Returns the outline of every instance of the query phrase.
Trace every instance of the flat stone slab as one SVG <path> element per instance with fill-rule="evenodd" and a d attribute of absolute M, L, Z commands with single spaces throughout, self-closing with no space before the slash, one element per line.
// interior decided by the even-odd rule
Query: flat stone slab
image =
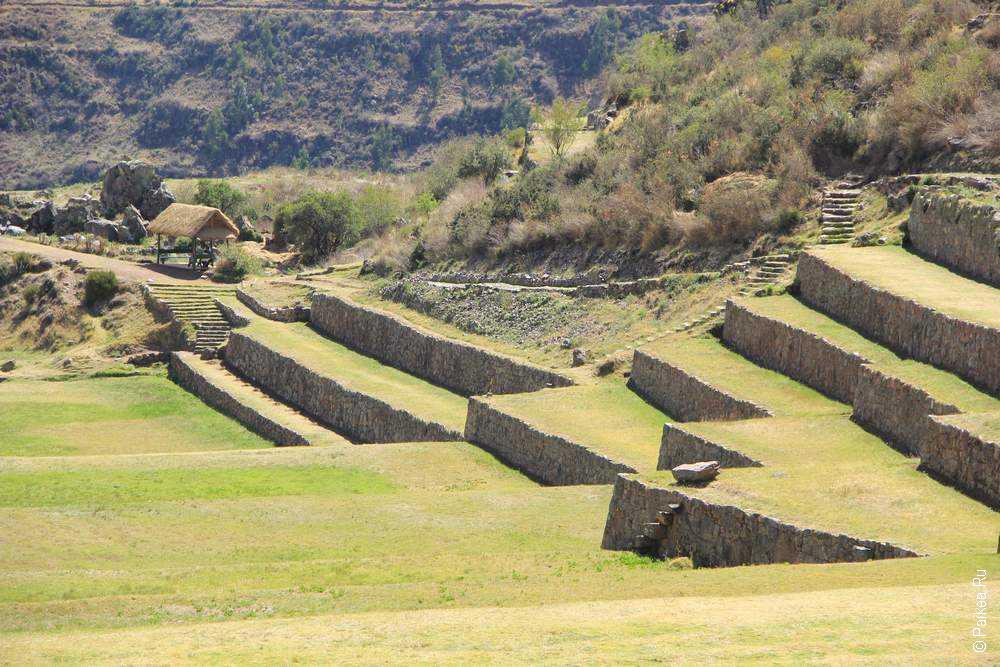
<path fill-rule="evenodd" d="M 683 464 L 672 468 L 672 473 L 677 482 L 683 484 L 708 482 L 713 480 L 718 476 L 720 469 L 719 461 L 707 461 L 688 464 Z"/>

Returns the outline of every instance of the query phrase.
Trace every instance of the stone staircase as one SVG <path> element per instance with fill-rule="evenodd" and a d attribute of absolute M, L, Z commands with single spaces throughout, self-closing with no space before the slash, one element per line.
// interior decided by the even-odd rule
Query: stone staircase
<path fill-rule="evenodd" d="M 860 186 L 863 180 L 862 176 L 848 175 L 834 186 L 824 190 L 822 207 L 820 244 L 839 244 L 852 242 L 854 238 L 854 214 L 858 205 L 858 199 L 861 193 Z"/>
<path fill-rule="evenodd" d="M 213 300 L 218 297 L 235 295 L 235 288 L 204 284 L 179 284 L 151 283 L 146 286 L 152 298 L 164 305 L 173 318 L 185 324 L 190 324 L 196 331 L 194 352 L 212 357 L 228 340 L 231 328 Z"/>

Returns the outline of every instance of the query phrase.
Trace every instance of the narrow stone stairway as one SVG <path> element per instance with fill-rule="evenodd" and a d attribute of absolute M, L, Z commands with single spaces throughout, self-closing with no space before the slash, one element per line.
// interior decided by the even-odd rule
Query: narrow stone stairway
<path fill-rule="evenodd" d="M 786 274 L 791 265 L 791 257 L 786 254 L 779 254 L 765 257 L 763 262 L 751 272 L 746 285 L 741 289 L 740 294 L 744 296 L 752 295 L 762 289 L 775 284 Z M 719 314 L 723 311 L 725 307 L 718 307 Z"/>
<path fill-rule="evenodd" d="M 820 244 L 835 244 L 850 243 L 854 238 L 855 233 L 854 224 L 854 214 L 858 205 L 858 199 L 861 193 L 860 187 L 863 178 L 856 175 L 847 175 L 844 180 L 839 182 L 834 186 L 824 190 L 822 207 Z"/>
<path fill-rule="evenodd" d="M 209 356 L 213 355 L 229 340 L 230 326 L 213 300 L 217 297 L 235 295 L 235 288 L 215 285 L 196 285 L 151 283 L 147 286 L 153 298 L 164 304 L 169 309 L 171 316 L 183 323 L 192 325 L 196 332 L 194 352 Z"/>

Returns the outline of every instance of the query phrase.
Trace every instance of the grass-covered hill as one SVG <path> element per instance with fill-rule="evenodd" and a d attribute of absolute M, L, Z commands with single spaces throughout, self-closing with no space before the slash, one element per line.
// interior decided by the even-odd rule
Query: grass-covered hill
<path fill-rule="evenodd" d="M 148 159 L 170 175 L 226 175 L 271 165 L 304 164 L 390 167 L 420 162 L 420 154 L 446 137 L 473 132 L 492 132 L 526 123 L 530 105 L 568 94 L 586 97 L 613 52 L 644 32 L 665 28 L 674 19 L 708 12 L 711 2 L 678 3 L 468 2 L 387 3 L 287 2 L 230 3 L 177 0 L 171 3 L 88 2 L 84 3 L 9 2 L 0 9 L 0 188 L 34 188 L 93 179 L 123 155 Z"/>

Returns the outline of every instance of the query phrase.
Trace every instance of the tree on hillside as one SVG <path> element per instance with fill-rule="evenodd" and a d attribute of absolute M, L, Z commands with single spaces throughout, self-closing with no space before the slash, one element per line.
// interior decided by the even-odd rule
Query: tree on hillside
<path fill-rule="evenodd" d="M 194 203 L 219 209 L 232 219 L 236 219 L 240 215 L 246 213 L 246 206 L 248 198 L 245 193 L 222 180 L 200 179 L 197 183 Z"/>
<path fill-rule="evenodd" d="M 359 222 L 351 196 L 345 192 L 311 192 L 290 203 L 286 204 L 280 208 L 275 219 L 276 230 L 284 238 L 296 244 L 306 261 L 314 261 L 329 255 L 342 245 L 355 242 L 360 234 Z"/>
<path fill-rule="evenodd" d="M 371 160 L 376 170 L 385 170 L 391 167 L 400 143 L 400 139 L 396 131 L 391 125 L 383 124 L 373 132 L 371 142 Z"/>
<path fill-rule="evenodd" d="M 533 112 L 534 120 L 540 125 L 543 136 L 547 139 L 556 158 L 562 158 L 575 140 L 578 132 L 582 130 L 585 125 L 586 119 L 581 115 L 585 107 L 581 104 L 575 104 L 558 96 L 547 111 L 537 107 Z"/>
<path fill-rule="evenodd" d="M 440 45 L 435 45 L 431 54 L 428 78 L 428 83 L 431 99 L 436 103 L 440 94 L 443 84 L 447 76 L 447 70 L 444 64 L 443 57 Z"/>

